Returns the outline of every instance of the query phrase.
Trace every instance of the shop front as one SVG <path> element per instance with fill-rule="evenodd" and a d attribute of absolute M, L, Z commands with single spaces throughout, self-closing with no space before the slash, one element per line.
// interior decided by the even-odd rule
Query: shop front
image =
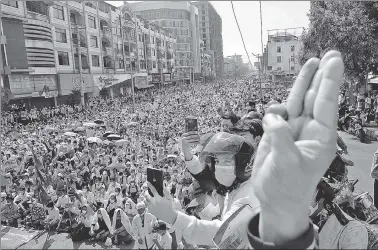
<path fill-rule="evenodd" d="M 68 100 L 69 97 L 74 89 L 82 90 L 81 89 L 82 85 L 84 89 L 84 97 L 86 101 L 89 97 L 98 95 L 98 92 L 94 86 L 93 80 L 93 76 L 90 74 L 82 74 L 81 78 L 79 74 L 60 74 L 58 75 L 59 85 L 58 83 L 59 89 L 58 104 L 67 104 Z M 80 78 L 84 82 L 81 84 Z"/>
<path fill-rule="evenodd" d="M 132 75 L 130 74 L 95 74 L 97 75 L 93 75 L 93 78 L 95 86 L 98 90 L 99 91 L 104 88 L 108 88 L 109 89 L 110 97 L 112 97 L 121 95 L 125 95 L 130 92 L 131 92 L 131 81 Z"/>

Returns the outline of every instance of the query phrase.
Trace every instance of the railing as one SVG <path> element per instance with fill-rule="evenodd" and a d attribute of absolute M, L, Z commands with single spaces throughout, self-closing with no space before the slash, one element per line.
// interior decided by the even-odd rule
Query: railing
<path fill-rule="evenodd" d="M 68 5 L 72 7 L 78 8 L 78 9 L 82 10 L 82 3 L 81 3 L 74 1 L 68 1 Z"/>
<path fill-rule="evenodd" d="M 35 20 L 41 21 L 48 22 L 48 16 L 46 15 L 41 14 L 34 12 L 28 11 L 28 18 Z"/>
<path fill-rule="evenodd" d="M 123 25 L 129 27 L 134 28 L 134 26 L 135 26 L 133 21 L 128 20 L 124 20 Z"/>
<path fill-rule="evenodd" d="M 113 55 L 113 48 L 109 47 L 102 47 L 103 52 L 104 52 L 108 55 Z"/>
<path fill-rule="evenodd" d="M 102 36 L 106 38 L 110 41 L 111 41 L 111 32 L 107 29 L 103 29 L 105 30 L 101 30 L 101 32 Z"/>

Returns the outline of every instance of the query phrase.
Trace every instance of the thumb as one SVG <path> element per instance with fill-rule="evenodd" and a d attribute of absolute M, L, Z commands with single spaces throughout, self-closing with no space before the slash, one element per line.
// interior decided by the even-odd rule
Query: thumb
<path fill-rule="evenodd" d="M 290 162 L 296 159 L 299 153 L 299 151 L 295 144 L 295 142 L 290 130 L 289 124 L 279 115 L 275 114 L 267 114 L 263 119 L 263 124 L 264 130 L 271 138 L 271 146 L 272 154 L 277 155 L 273 159 L 285 160 Z M 280 165 L 287 165 L 285 164 L 277 164 Z"/>

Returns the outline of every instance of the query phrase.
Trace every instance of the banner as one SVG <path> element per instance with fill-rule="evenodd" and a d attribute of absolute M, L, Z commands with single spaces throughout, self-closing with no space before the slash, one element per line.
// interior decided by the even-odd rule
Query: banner
<path fill-rule="evenodd" d="M 131 74 L 102 74 L 100 75 L 93 75 L 93 79 L 95 84 L 98 88 L 100 90 L 105 87 L 109 87 L 113 86 L 117 84 L 125 81 L 131 79 Z"/>

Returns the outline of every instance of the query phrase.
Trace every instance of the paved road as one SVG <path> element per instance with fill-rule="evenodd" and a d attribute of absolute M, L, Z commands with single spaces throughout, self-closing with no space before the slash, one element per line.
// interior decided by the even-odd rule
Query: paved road
<path fill-rule="evenodd" d="M 353 161 L 355 165 L 353 167 L 349 167 L 349 179 L 360 179 L 356 186 L 357 188 L 368 192 L 373 196 L 373 180 L 370 176 L 370 170 L 372 162 L 374 152 L 378 149 L 378 142 L 375 141 L 369 144 L 364 144 L 360 142 L 351 135 L 343 132 L 339 132 L 340 135 L 344 140 L 348 148 L 349 154 L 348 158 Z"/>

